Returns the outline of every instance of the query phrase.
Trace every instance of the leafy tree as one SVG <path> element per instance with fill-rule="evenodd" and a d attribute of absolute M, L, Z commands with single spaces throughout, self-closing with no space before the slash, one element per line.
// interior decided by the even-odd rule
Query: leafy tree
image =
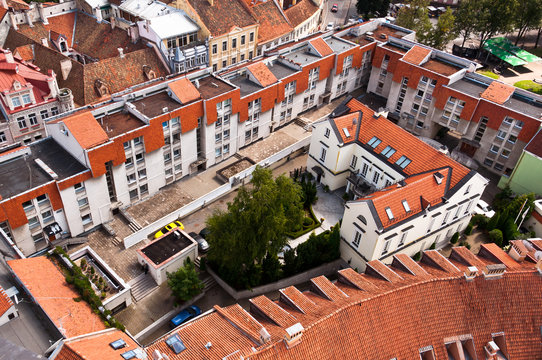
<path fill-rule="evenodd" d="M 252 176 L 250 187 L 241 187 L 233 202 L 228 204 L 228 211 L 217 212 L 207 220 L 209 231 L 208 240 L 210 244 L 208 259 L 224 279 L 232 285 L 238 288 L 255 286 L 261 275 L 261 265 L 267 253 L 276 254 L 287 242 L 286 232 L 302 222 L 303 216 L 302 192 L 301 187 L 286 176 L 280 176 L 274 180 L 270 170 L 257 167 Z"/>
<path fill-rule="evenodd" d="M 284 254 L 284 264 L 282 268 L 284 276 L 287 277 L 294 275 L 297 271 L 296 266 L 296 253 L 295 249 L 287 250 Z"/>
<path fill-rule="evenodd" d="M 506 185 L 504 189 L 496 195 L 493 201 L 493 206 L 496 211 L 498 211 L 502 210 L 507 207 L 510 201 L 513 197 L 513 193 L 509 185 Z"/>
<path fill-rule="evenodd" d="M 513 218 L 509 217 L 504 225 L 502 231 L 501 229 L 503 236 L 503 246 L 509 245 L 508 244 L 511 239 L 512 240 L 516 239 L 519 234 L 517 225 L 515 223 Z"/>
<path fill-rule="evenodd" d="M 523 38 L 527 30 L 534 29 L 540 26 L 542 19 L 542 0 L 517 0 L 517 4 L 516 11 L 514 18 L 514 24 L 518 31 L 515 43 L 517 45 L 519 41 Z"/>
<path fill-rule="evenodd" d="M 502 247 L 503 241 L 503 235 L 500 229 L 494 229 L 489 232 L 490 239 L 496 244 L 500 247 Z"/>
<path fill-rule="evenodd" d="M 268 253 L 265 257 L 262 264 L 262 275 L 261 282 L 264 284 L 274 282 L 280 279 L 281 273 L 281 265 L 276 254 Z"/>
<path fill-rule="evenodd" d="M 497 228 L 498 224 L 500 220 L 500 213 L 498 210 L 490 219 L 488 222 L 487 227 L 486 227 L 488 231 L 491 231 Z"/>
<path fill-rule="evenodd" d="M 432 26 L 430 21 L 427 7 L 429 6 L 430 2 L 429 0 L 410 0 L 405 4 L 410 5 L 402 7 L 397 15 L 396 24 L 398 25 L 415 31 L 417 40 L 422 43 L 426 43 L 427 40 L 432 30 Z"/>
<path fill-rule="evenodd" d="M 369 19 L 371 15 L 378 17 L 382 17 L 386 16 L 390 1 L 388 0 L 357 0 L 356 7 L 358 14 L 363 14 L 363 19 Z"/>
<path fill-rule="evenodd" d="M 454 26 L 455 18 L 451 9 L 452 8 L 448 8 L 445 13 L 440 16 L 436 25 L 430 32 L 426 35 L 425 44 L 441 50 L 445 48 L 446 44 L 456 38 L 457 34 L 456 28 Z"/>
<path fill-rule="evenodd" d="M 310 206 L 316 202 L 318 198 L 317 195 L 317 190 L 316 183 L 313 182 L 309 180 L 308 180 L 301 182 L 301 187 L 303 191 L 302 200 L 303 198 L 303 204 L 304 208 L 308 209 Z"/>
<path fill-rule="evenodd" d="M 455 13 L 454 26 L 454 31 L 463 37 L 463 41 L 461 46 L 463 47 L 466 41 L 475 31 L 475 23 L 472 18 L 472 14 L 476 9 L 476 1 L 465 0 L 461 2 L 459 7 Z"/>
<path fill-rule="evenodd" d="M 178 270 L 173 273 L 167 273 L 167 282 L 175 298 L 183 302 L 187 301 L 203 291 L 204 285 L 199 278 L 194 265 L 188 257 L 184 262 L 184 266 L 179 268 Z"/>

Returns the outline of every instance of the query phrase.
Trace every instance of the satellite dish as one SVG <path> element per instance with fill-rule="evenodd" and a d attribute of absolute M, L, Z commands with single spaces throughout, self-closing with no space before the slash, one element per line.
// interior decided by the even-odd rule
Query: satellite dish
<path fill-rule="evenodd" d="M 542 251 L 536 251 L 534 254 L 535 259 L 538 261 L 542 259 Z"/>

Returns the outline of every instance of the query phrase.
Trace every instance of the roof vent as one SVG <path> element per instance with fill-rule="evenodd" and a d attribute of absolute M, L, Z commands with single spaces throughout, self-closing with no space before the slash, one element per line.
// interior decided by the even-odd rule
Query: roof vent
<path fill-rule="evenodd" d="M 286 329 L 286 334 L 284 337 L 286 344 L 286 345 L 288 349 L 300 343 L 302 338 L 302 335 L 304 330 L 303 326 L 299 323 L 297 323 Z"/>
<path fill-rule="evenodd" d="M 510 241 L 511 245 L 509 250 L 508 253 L 512 258 L 518 262 L 522 262 L 526 258 L 528 251 L 528 250 L 524 245 L 522 240 L 512 240 L 514 241 Z"/>
<path fill-rule="evenodd" d="M 472 281 L 478 274 L 478 268 L 474 266 L 470 266 L 465 270 L 464 274 L 467 281 Z"/>
<path fill-rule="evenodd" d="M 434 176 L 434 178 L 437 184 L 439 185 L 441 184 L 443 179 L 444 179 L 444 176 L 439 172 L 437 172 L 433 174 Z"/>
<path fill-rule="evenodd" d="M 484 273 L 484 277 L 487 279 L 497 279 L 501 278 L 504 273 L 505 273 L 506 267 L 504 264 L 490 264 L 492 265 L 487 265 Z"/>
<path fill-rule="evenodd" d="M 200 85 L 199 80 L 197 79 L 193 81 L 195 82 L 194 83 L 195 87 L 199 89 Z"/>
<path fill-rule="evenodd" d="M 494 341 L 491 341 L 487 343 L 487 344 L 484 348 L 486 352 L 487 358 L 491 358 L 495 357 L 500 349 Z"/>
<path fill-rule="evenodd" d="M 167 113 L 169 109 L 167 108 L 169 107 L 163 107 L 162 109 L 162 113 Z"/>
<path fill-rule="evenodd" d="M 212 343 L 211 342 L 207 342 L 205 345 L 206 350 L 207 349 L 210 349 L 212 347 Z"/>
<path fill-rule="evenodd" d="M 39 167 L 43 170 L 50 176 L 54 179 L 58 179 L 58 175 L 49 167 L 40 159 L 38 158 L 39 159 L 35 159 L 35 161 Z"/>
<path fill-rule="evenodd" d="M 265 327 L 262 327 L 260 331 L 260 340 L 262 344 L 264 344 L 268 342 L 271 338 L 270 334 L 268 332 Z"/>
<path fill-rule="evenodd" d="M 168 359 L 158 350 L 154 350 L 154 352 L 152 354 L 152 359 L 155 360 L 163 360 Z"/>

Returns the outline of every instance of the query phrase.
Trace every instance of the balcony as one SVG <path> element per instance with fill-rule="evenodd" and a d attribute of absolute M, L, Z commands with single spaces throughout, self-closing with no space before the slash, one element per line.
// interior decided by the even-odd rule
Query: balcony
<path fill-rule="evenodd" d="M 367 182 L 367 180 L 360 175 L 362 174 L 350 173 L 346 181 L 349 183 L 349 190 L 354 194 L 355 198 L 360 198 L 373 193 L 376 189 L 374 186 Z"/>

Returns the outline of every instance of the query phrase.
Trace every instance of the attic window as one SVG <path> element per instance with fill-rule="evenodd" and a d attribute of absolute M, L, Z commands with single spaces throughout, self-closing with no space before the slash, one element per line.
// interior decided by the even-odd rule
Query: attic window
<path fill-rule="evenodd" d="M 412 162 L 411 161 L 411 160 L 405 156 L 401 156 L 395 163 L 403 169 Z"/>
<path fill-rule="evenodd" d="M 406 212 L 412 211 L 411 210 L 407 201 L 406 200 L 402 200 L 402 204 Z"/>
<path fill-rule="evenodd" d="M 367 221 L 365 217 L 361 215 L 358 215 L 357 218 L 359 220 L 365 225 L 367 225 Z"/>
<path fill-rule="evenodd" d="M 115 350 L 117 350 L 125 347 L 126 346 L 126 342 L 124 340 L 120 339 L 119 339 L 115 341 L 110 343 L 109 345 Z"/>
<path fill-rule="evenodd" d="M 425 347 L 420 349 L 420 359 L 423 360 L 435 360 L 435 358 L 434 351 L 432 346 L 427 346 Z"/>
<path fill-rule="evenodd" d="M 387 215 L 390 220 L 392 220 L 394 217 L 392 212 L 390 208 L 388 207 L 386 207 L 385 210 Z"/>
<path fill-rule="evenodd" d="M 347 138 L 350 138 L 351 136 L 347 128 L 344 128 L 342 129 L 344 133 Z"/>
<path fill-rule="evenodd" d="M 438 173 L 434 173 L 434 178 L 437 183 L 438 184 L 440 185 L 441 184 L 444 177 L 440 172 L 436 172 Z"/>
<path fill-rule="evenodd" d="M 135 351 L 134 350 L 130 350 L 128 351 L 121 354 L 121 355 L 123 359 L 128 360 L 136 358 L 137 355 Z"/>
<path fill-rule="evenodd" d="M 367 144 L 373 148 L 373 149 L 377 147 L 382 141 L 376 137 L 372 137 Z"/>
<path fill-rule="evenodd" d="M 397 151 L 390 146 L 388 146 L 380 153 L 383 155 L 388 159 Z"/>
<path fill-rule="evenodd" d="M 178 354 L 185 350 L 186 348 L 179 335 L 175 334 L 166 339 L 166 343 L 171 349 L 175 354 Z"/>

